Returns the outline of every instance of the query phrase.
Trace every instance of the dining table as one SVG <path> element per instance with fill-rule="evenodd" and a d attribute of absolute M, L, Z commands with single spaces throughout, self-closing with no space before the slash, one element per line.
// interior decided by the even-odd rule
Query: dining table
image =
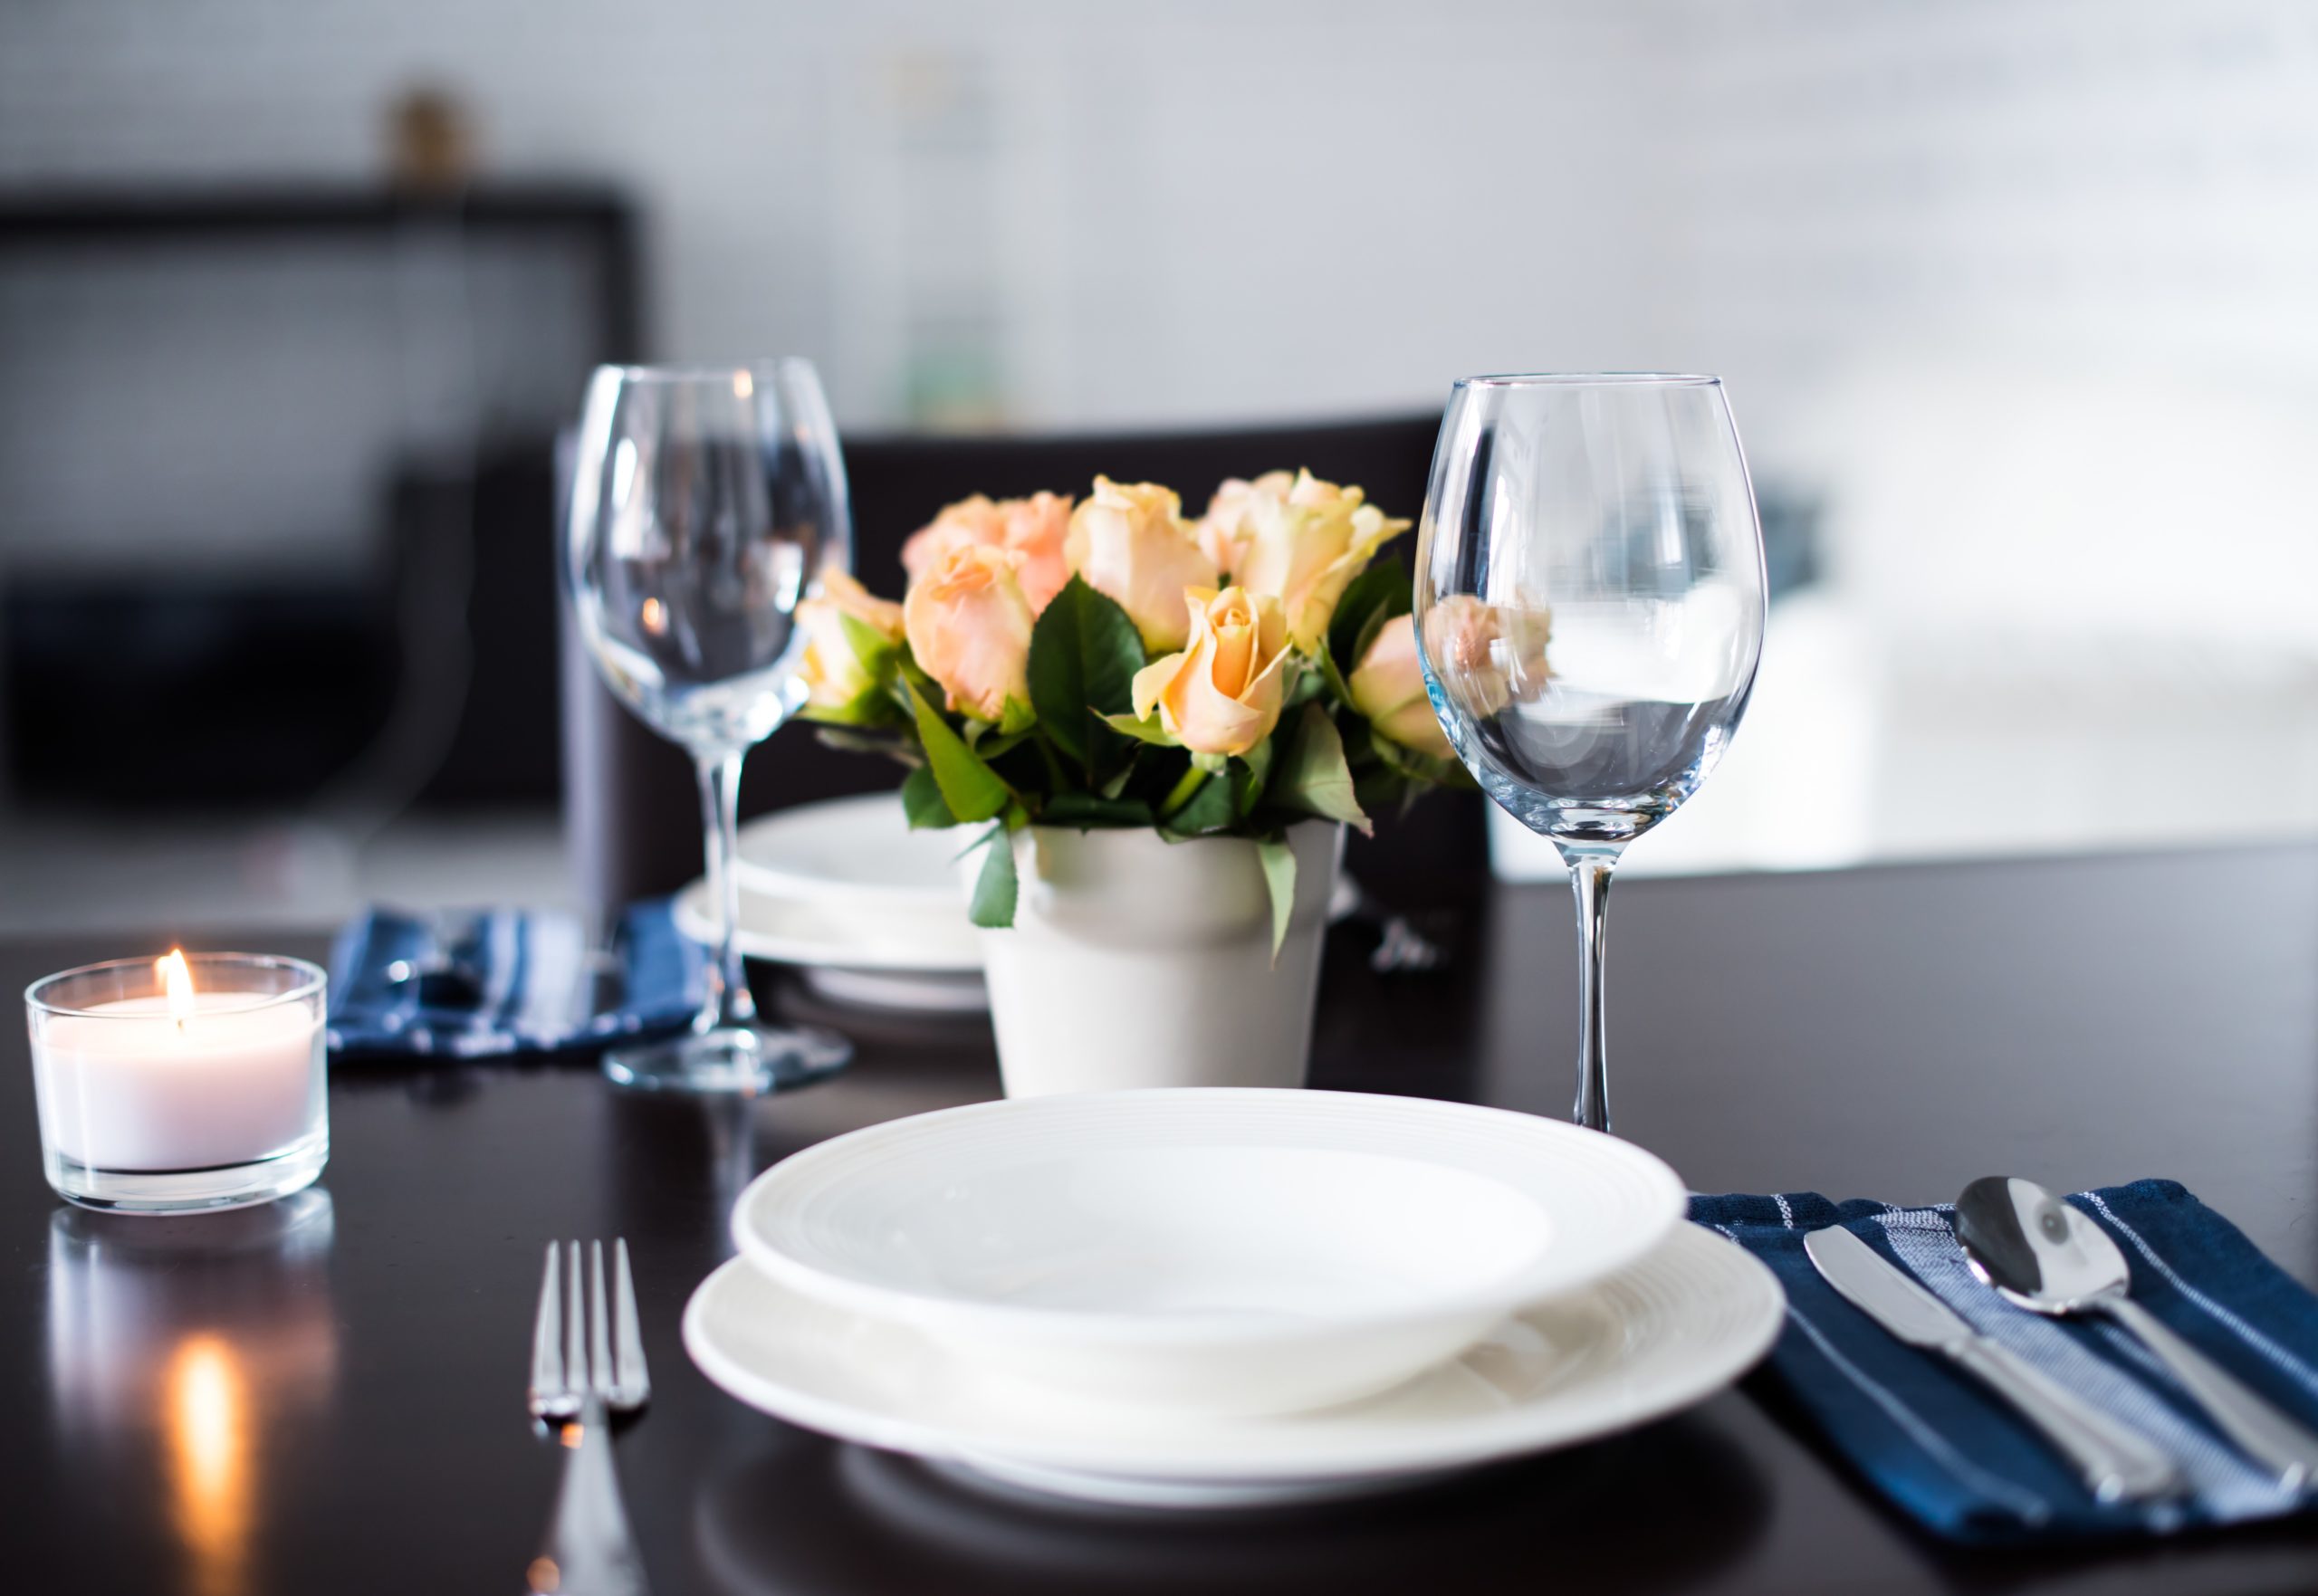
<path fill-rule="evenodd" d="M 561 1460 L 527 1419 L 524 1391 L 543 1244 L 559 1238 L 627 1239 L 654 1382 L 649 1410 L 617 1436 L 618 1468 L 644 1564 L 656 1592 L 1987 1592 L 2169 1596 L 2318 1590 L 2318 1517 L 2063 1549 L 1967 1550 L 1925 1534 L 1878 1497 L 1758 1374 L 1685 1412 L 1610 1438 L 1359 1502 L 1203 1515 L 1051 1504 L 790 1427 L 727 1397 L 691 1365 L 679 1335 L 688 1295 L 733 1251 L 727 1216 L 741 1188 L 774 1161 L 855 1127 L 1000 1094 L 996 1054 L 985 1017 L 889 1015 L 821 1004 L 788 970 L 756 969 L 761 997 L 781 1013 L 841 1027 L 858 1049 L 844 1075 L 783 1095 L 706 1099 L 621 1091 L 586 1060 L 332 1062 L 330 1164 L 311 1190 L 269 1207 L 167 1219 L 95 1214 L 63 1206 L 43 1183 L 25 1037 L 14 1031 L 0 1066 L 0 1589 L 152 1593 L 519 1591 L 551 1511 Z M 1796 1190 L 1935 1202 L 1984 1174 L 2024 1174 L 2066 1190 L 2162 1175 L 2188 1184 L 2306 1285 L 2318 1284 L 2318 841 L 1634 880 L 1617 885 L 1608 1015 L 1614 1130 L 1666 1159 L 1695 1192 Z M 1422 923 L 1449 954 L 1436 970 L 1374 972 L 1375 932 L 1353 922 L 1332 932 L 1321 980 L 1310 1085 L 1569 1113 L 1577 1019 L 1574 915 L 1563 888 L 1437 881 Z M 93 935 L 17 936 L 0 942 L 0 976 L 14 986 L 82 960 L 182 946 L 323 955 L 330 928 L 231 934 L 158 923 Z"/>

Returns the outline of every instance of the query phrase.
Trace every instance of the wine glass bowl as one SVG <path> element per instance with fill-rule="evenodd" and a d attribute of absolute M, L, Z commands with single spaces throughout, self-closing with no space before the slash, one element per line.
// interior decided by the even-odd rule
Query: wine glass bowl
<path fill-rule="evenodd" d="M 1577 891 L 1585 974 L 1579 1119 L 1607 1129 L 1598 984 L 1602 902 L 1617 854 L 1689 799 L 1719 760 L 1745 708 L 1760 651 L 1766 604 L 1760 533 L 1744 455 L 1719 380 L 1709 376 L 1622 375 L 1473 377 L 1457 383 L 1444 418 L 1421 526 L 1413 599 L 1422 668 L 1434 707 L 1461 760 L 1495 802 L 1560 847 Z"/>
<path fill-rule="evenodd" d="M 803 1082 L 843 1065 L 851 1047 L 827 1030 L 759 1026 L 737 951 L 736 802 L 743 754 L 774 731 L 803 701 L 798 675 L 804 641 L 795 613 L 824 571 L 848 568 L 851 529 L 842 459 L 817 376 L 808 361 L 786 359 L 722 368 L 602 367 L 590 382 L 580 437 L 564 547 L 563 578 L 577 633 L 608 687 L 639 719 L 693 755 L 701 785 L 708 883 L 723 924 L 705 1006 L 687 1037 L 608 1053 L 605 1071 L 623 1084 L 685 1089 L 759 1091 Z"/>

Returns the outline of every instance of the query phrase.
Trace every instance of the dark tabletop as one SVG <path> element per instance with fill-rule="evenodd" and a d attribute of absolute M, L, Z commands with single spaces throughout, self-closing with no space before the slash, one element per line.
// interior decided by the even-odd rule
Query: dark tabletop
<path fill-rule="evenodd" d="M 548 1237 L 626 1234 L 634 1248 L 656 1400 L 618 1450 L 637 1535 L 658 1592 L 1612 1591 L 2215 1592 L 2318 1591 L 2318 1521 L 2086 1553 L 1960 1553 L 1912 1533 L 1746 1389 L 1633 1434 L 1394 1498 L 1251 1518 L 1139 1516 L 999 1502 L 907 1463 L 790 1429 L 721 1395 L 683 1357 L 677 1319 L 690 1290 L 726 1252 L 725 1210 L 752 1172 L 814 1140 L 880 1119 L 995 1094 L 998 1082 L 985 1026 L 849 1018 L 860 1060 L 845 1078 L 786 1097 L 718 1106 L 621 1095 L 580 1066 L 335 1072 L 332 1161 L 314 1194 L 271 1209 L 178 1221 L 97 1219 L 61 1208 L 42 1182 L 25 1043 L 12 1024 L 0 1076 L 0 1590 L 513 1592 L 547 1516 L 559 1460 L 530 1430 L 521 1404 L 541 1247 Z M 2305 1282 L 2318 1281 L 2318 1226 L 2309 1223 L 2318 1137 L 2318 846 L 1624 884 L 1611 914 L 1613 1102 L 1621 1132 L 1663 1154 L 1698 1190 L 1796 1189 L 1912 1201 L 1948 1198 L 1969 1177 L 2005 1171 L 2071 1189 L 2162 1174 L 2190 1184 Z M 1566 1113 L 1574 1043 L 1574 942 L 1564 894 L 1530 887 L 1471 895 L 1445 974 L 1370 978 L 1356 929 L 1333 936 L 1316 1046 L 1316 1085 L 1465 1098 Z M 165 947 L 152 935 L 0 943 L 0 988 L 92 958 Z M 320 938 L 184 939 L 316 954 Z"/>

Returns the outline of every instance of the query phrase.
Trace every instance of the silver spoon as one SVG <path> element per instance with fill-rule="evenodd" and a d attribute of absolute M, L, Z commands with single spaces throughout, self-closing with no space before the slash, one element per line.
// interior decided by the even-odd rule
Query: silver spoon
<path fill-rule="evenodd" d="M 2318 1438 L 2188 1343 L 2130 1295 L 2130 1267 L 2115 1243 L 2089 1218 L 2034 1180 L 1990 1176 L 1970 1183 L 1956 1200 L 1956 1233 L 1975 1275 L 2017 1305 L 2048 1315 L 2105 1313 L 2142 1343 L 2171 1371 L 2225 1433 L 2247 1455 L 2275 1473 L 2282 1486 L 2297 1491 L 2318 1475 Z"/>

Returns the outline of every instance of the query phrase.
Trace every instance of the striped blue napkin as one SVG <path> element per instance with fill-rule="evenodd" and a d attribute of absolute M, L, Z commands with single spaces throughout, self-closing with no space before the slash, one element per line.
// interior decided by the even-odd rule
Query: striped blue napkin
<path fill-rule="evenodd" d="M 617 1040 L 671 1033 L 688 1025 L 704 1000 L 704 952 L 675 928 L 672 899 L 638 903 L 623 913 L 608 952 L 595 950 L 577 915 L 509 909 L 419 914 L 374 907 L 346 926 L 336 940 L 330 963 L 329 1044 L 334 1055 L 351 1058 L 475 1057 L 595 1049 Z"/>
<path fill-rule="evenodd" d="M 2284 1515 L 2310 1503 L 2236 1452 L 2139 1344 L 2106 1321 L 2055 1321 L 2011 1305 L 1970 1276 L 1945 1206 L 1909 1209 L 1792 1194 L 1693 1197 L 1691 1216 L 1743 1246 L 1775 1270 L 1788 1296 L 1788 1323 L 1761 1378 L 1784 1392 L 1877 1490 L 1929 1529 L 1960 1542 L 2015 1544 L 2178 1530 Z M 2111 1234 L 2133 1268 L 2133 1295 L 2168 1325 L 2305 1423 L 2318 1428 L 2318 1300 L 2274 1265 L 2230 1223 L 2173 1181 L 2142 1180 L 2069 1199 Z M 1939 1354 L 1900 1343 L 1820 1278 L 1802 1247 L 1808 1231 L 1841 1223 L 1903 1268 L 1972 1324 L 2102 1409 L 2138 1427 L 2179 1460 L 2192 1489 L 2179 1501 L 2102 1505 L 2007 1408 Z"/>

